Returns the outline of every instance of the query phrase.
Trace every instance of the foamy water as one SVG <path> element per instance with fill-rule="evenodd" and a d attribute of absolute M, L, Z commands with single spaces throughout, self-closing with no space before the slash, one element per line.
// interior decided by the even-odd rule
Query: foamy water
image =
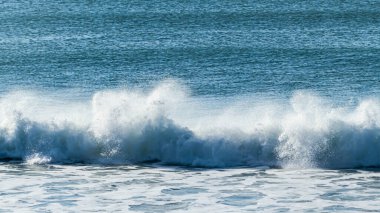
<path fill-rule="evenodd" d="M 215 169 L 205 169 L 153 166 L 115 166 L 83 165 L 34 165 L 2 163 L 0 175 L 2 183 L 0 187 L 2 199 L 0 210 L 10 212 L 29 211 L 40 212 L 50 211 L 79 212 L 88 211 L 133 212 L 206 212 L 210 211 L 227 212 L 248 212 L 253 211 L 276 212 L 330 212 L 334 211 L 367 212 L 375 212 L 379 210 L 379 184 L 380 176 L 377 170 L 324 170 L 312 169 L 302 170 L 255 168 Z"/>
<path fill-rule="evenodd" d="M 234 105 L 208 106 L 202 105 L 203 101 L 188 95 L 185 89 L 172 81 L 162 83 L 152 90 L 145 93 L 140 91 L 118 90 L 100 91 L 94 94 L 90 100 L 63 103 L 53 98 L 49 100 L 49 95 L 21 92 L 10 94 L 0 100 L 1 126 L 1 148 L 0 157 L 4 159 L 21 160 L 32 164 L 47 163 L 123 164 L 156 161 L 166 164 L 209 167 L 260 166 L 306 168 L 352 168 L 380 166 L 380 146 L 378 142 L 380 135 L 380 101 L 374 98 L 362 101 L 352 107 L 336 106 L 319 96 L 305 92 L 297 92 L 279 108 L 276 102 L 266 103 L 259 100 L 238 104 L 235 100 Z"/>

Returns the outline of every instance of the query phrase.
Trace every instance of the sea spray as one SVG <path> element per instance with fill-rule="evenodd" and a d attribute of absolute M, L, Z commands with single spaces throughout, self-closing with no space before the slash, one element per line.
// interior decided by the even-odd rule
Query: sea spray
<path fill-rule="evenodd" d="M 156 161 L 168 164 L 209 167 L 255 166 L 303 167 L 346 168 L 380 166 L 380 103 L 378 99 L 372 98 L 362 101 L 355 107 L 336 106 L 330 101 L 315 94 L 300 91 L 295 93 L 286 103 L 262 102 L 257 98 L 257 103 L 245 104 L 244 108 L 226 104 L 217 106 L 217 101 L 211 106 L 202 106 L 202 100 L 190 96 L 187 89 L 172 81 L 163 83 L 149 92 L 129 90 L 114 90 L 100 91 L 94 94 L 91 100 L 62 104 L 62 100 L 56 100 L 47 95 L 21 92 L 10 93 L 0 99 L 0 158 L 21 160 L 31 163 L 71 163 L 124 164 Z M 199 109 L 203 109 L 206 116 L 199 116 Z"/>

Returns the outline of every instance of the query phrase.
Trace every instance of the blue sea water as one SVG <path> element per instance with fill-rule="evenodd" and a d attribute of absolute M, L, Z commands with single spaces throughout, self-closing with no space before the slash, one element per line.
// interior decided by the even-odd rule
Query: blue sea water
<path fill-rule="evenodd" d="M 55 1 L 26 1 L 4 1 L 0 3 L 0 160 L 0 199 L 0 212 L 17 211 L 132 211 L 155 212 L 180 211 L 249 211 L 284 212 L 379 211 L 380 119 L 380 1 L 335 1 L 323 0 L 301 1 L 212 1 L 146 0 L 118 1 Z"/>

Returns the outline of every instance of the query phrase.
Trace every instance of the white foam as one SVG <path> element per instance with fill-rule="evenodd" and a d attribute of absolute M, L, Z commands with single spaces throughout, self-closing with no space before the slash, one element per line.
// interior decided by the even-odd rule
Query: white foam
<path fill-rule="evenodd" d="M 26 160 L 26 163 L 30 165 L 39 164 L 46 164 L 51 162 L 51 158 L 47 156 L 40 155 L 39 153 L 35 153 L 35 154 L 30 155 L 32 156 L 27 156 L 25 160 Z"/>
<path fill-rule="evenodd" d="M 173 81 L 166 81 L 149 92 L 125 90 L 114 90 L 100 91 L 94 94 L 91 100 L 73 102 L 52 97 L 45 93 L 17 92 L 9 93 L 0 99 L 0 157 L 4 159 L 21 159 L 31 163 L 68 163 L 73 162 L 96 163 L 135 163 L 154 160 L 172 164 L 215 167 L 236 166 L 327 167 L 345 167 L 380 166 L 380 100 L 373 98 L 365 100 L 353 108 L 335 106 L 317 95 L 305 92 L 298 92 L 286 103 L 275 102 L 271 103 L 254 99 L 254 97 L 231 104 L 224 104 L 219 101 L 210 101 L 204 102 L 198 98 L 189 96 L 189 91 Z"/>

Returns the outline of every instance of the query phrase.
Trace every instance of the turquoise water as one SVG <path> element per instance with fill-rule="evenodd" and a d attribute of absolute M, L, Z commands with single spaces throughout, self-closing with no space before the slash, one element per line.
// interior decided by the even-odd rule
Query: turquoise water
<path fill-rule="evenodd" d="M 102 89 L 125 87 L 147 87 L 159 81 L 170 78 L 179 79 L 190 88 L 195 96 L 238 96 L 243 94 L 262 93 L 273 96 L 289 96 L 296 90 L 308 89 L 336 98 L 356 98 L 379 93 L 379 59 L 380 38 L 379 21 L 380 6 L 378 1 L 322 1 L 235 1 L 201 1 L 197 2 L 175 1 L 86 1 L 79 3 L 75 1 L 56 2 L 44 1 L 33 1 L 2 4 L 0 18 L 2 23 L 0 27 L 1 69 L 2 91 L 7 91 L 17 88 L 35 88 L 54 91 L 64 88 L 75 88 L 89 94 Z"/>
<path fill-rule="evenodd" d="M 146 212 L 175 211 L 314 211 L 379 211 L 378 196 L 380 156 L 380 27 L 380 2 L 374 1 L 158 1 L 37 1 L 1 2 L 0 8 L 0 150 L 2 185 L 0 212 L 16 208 L 33 211 L 142 211 Z M 75 178 L 75 186 L 65 186 L 72 180 L 73 174 L 84 176 L 81 181 Z M 30 190 L 22 189 L 29 180 L 32 184 Z M 122 181 L 132 174 L 134 178 L 127 183 Z M 296 177 L 300 177 L 300 186 L 292 181 Z M 307 186 L 309 178 L 315 181 L 315 185 Z M 168 186 L 164 182 L 178 184 L 178 187 Z M 144 195 L 150 187 L 155 190 Z M 70 194 L 65 198 L 56 194 Z M 108 202 L 97 202 L 104 197 Z M 63 182 L 51 182 L 56 178 Z"/>

